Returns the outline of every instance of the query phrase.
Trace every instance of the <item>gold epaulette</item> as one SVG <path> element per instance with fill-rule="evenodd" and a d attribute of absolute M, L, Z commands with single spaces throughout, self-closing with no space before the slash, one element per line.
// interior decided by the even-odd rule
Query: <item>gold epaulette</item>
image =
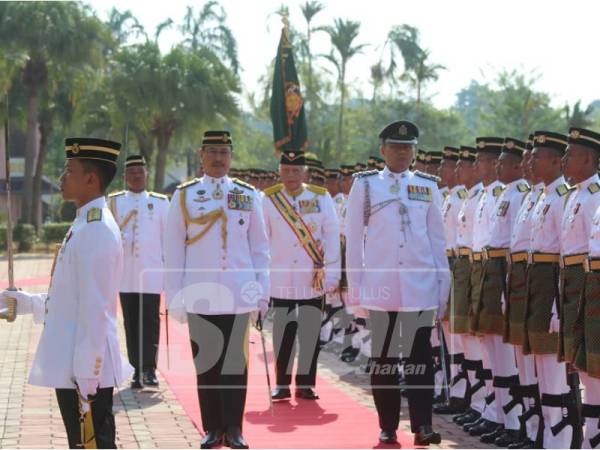
<path fill-rule="evenodd" d="M 201 180 L 198 178 L 194 178 L 194 179 L 187 181 L 177 186 L 177 189 L 183 189 L 195 184 L 199 182 Z"/>
<path fill-rule="evenodd" d="M 493 196 L 497 198 L 498 197 L 500 196 L 505 189 L 505 187 L 503 186 L 496 186 L 493 190 Z"/>
<path fill-rule="evenodd" d="M 323 187 L 316 185 L 311 184 L 307 184 L 306 186 L 307 190 L 308 190 L 319 195 L 324 195 L 329 191 L 324 187 Z"/>
<path fill-rule="evenodd" d="M 113 193 L 109 193 L 108 196 L 110 198 L 122 195 L 123 195 L 127 192 L 124 190 L 120 191 L 114 192 Z"/>
<path fill-rule="evenodd" d="M 436 183 L 440 181 L 440 177 L 416 170 L 415 172 L 414 170 L 414 175 L 416 175 L 416 176 L 436 182 Z"/>
<path fill-rule="evenodd" d="M 278 192 L 282 190 L 284 186 L 282 183 L 279 183 L 267 188 L 263 191 L 266 196 L 269 196 Z"/>
<path fill-rule="evenodd" d="M 600 183 L 599 185 L 596 181 L 588 186 L 588 191 L 592 194 L 594 194 L 600 191 Z"/>
<path fill-rule="evenodd" d="M 519 183 L 517 186 L 518 191 L 522 193 L 527 192 L 528 192 L 531 190 L 529 186 L 525 183 Z"/>
<path fill-rule="evenodd" d="M 233 177 L 232 180 L 234 183 L 243 187 L 245 187 L 252 190 L 255 190 L 255 187 L 252 185 L 241 180 L 237 178 Z"/>
<path fill-rule="evenodd" d="M 89 223 L 95 221 L 101 221 L 102 217 L 102 209 L 98 208 L 91 208 L 87 213 L 87 222 Z"/>
<path fill-rule="evenodd" d="M 563 183 L 564 184 L 560 184 L 556 189 L 557 194 L 562 197 L 570 191 L 570 189 L 568 185 Z"/>
<path fill-rule="evenodd" d="M 164 194 L 153 192 L 149 192 L 149 196 L 161 199 L 168 200 L 168 196 Z"/>
<path fill-rule="evenodd" d="M 462 200 L 463 200 L 467 197 L 468 193 L 468 191 L 464 188 L 461 189 L 457 191 L 457 196 Z"/>

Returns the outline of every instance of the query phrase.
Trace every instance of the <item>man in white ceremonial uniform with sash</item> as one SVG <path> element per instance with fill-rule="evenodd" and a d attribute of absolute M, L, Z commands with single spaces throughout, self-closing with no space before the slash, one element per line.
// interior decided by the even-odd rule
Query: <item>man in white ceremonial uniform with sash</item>
<path fill-rule="evenodd" d="M 163 266 L 164 262 L 163 243 L 169 205 L 168 196 L 146 190 L 148 175 L 145 159 L 140 155 L 129 155 L 125 163 L 125 179 L 127 190 L 110 194 L 108 204 L 121 231 L 124 259 L 123 270 L 119 292 L 123 315 L 129 361 L 136 369 L 131 383 L 133 389 L 142 388 L 142 384 L 149 386 L 158 386 L 158 380 L 156 376 L 157 357 L 160 329 L 160 295 L 163 290 Z"/>
<path fill-rule="evenodd" d="M 197 387 L 203 428 L 206 434 L 201 442 L 201 448 L 214 448 L 223 444 L 235 448 L 248 448 L 247 444 L 241 432 L 246 398 L 248 371 L 248 339 L 250 314 L 259 311 L 264 318 L 268 308 L 269 276 L 269 246 L 265 228 L 259 193 L 253 186 L 227 175 L 232 162 L 233 144 L 228 131 L 206 131 L 200 152 L 205 175 L 177 186 L 170 205 L 165 236 L 165 289 L 169 314 L 178 321 L 188 323 L 192 350 L 197 377 Z"/>
<path fill-rule="evenodd" d="M 340 227 L 333 200 L 325 188 L 302 183 L 306 169 L 303 152 L 282 150 L 279 172 L 282 183 L 266 189 L 263 204 L 267 233 L 269 237 L 271 254 L 271 299 L 274 310 L 273 323 L 273 338 L 275 357 L 277 387 L 272 394 L 272 399 L 281 400 L 291 397 L 290 389 L 296 337 L 298 339 L 298 364 L 295 379 L 296 397 L 312 400 L 319 398 L 315 391 L 320 328 L 325 294 L 338 288 L 340 279 Z"/>
<path fill-rule="evenodd" d="M 114 415 L 112 411 L 113 401 L 113 390 L 131 374 L 132 369 L 120 353 L 117 323 L 117 298 L 122 262 L 122 248 L 119 230 L 108 208 L 104 197 L 106 188 L 115 175 L 120 143 L 91 138 L 70 138 L 65 141 L 66 161 L 60 181 L 63 198 L 74 202 L 77 207 L 76 217 L 58 251 L 53 266 L 48 294 L 31 294 L 24 291 L 4 291 L 0 296 L 0 310 L 7 297 L 17 298 L 17 314 L 32 313 L 35 323 L 45 323 L 29 377 L 29 384 L 54 388 L 70 448 L 116 448 Z M 86 426 L 83 435 L 79 417 L 89 417 L 90 409 L 93 426 Z"/>

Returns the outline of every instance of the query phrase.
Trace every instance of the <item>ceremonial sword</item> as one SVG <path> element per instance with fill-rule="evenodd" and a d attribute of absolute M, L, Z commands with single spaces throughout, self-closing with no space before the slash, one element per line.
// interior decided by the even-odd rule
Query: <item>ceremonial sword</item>
<path fill-rule="evenodd" d="M 262 349 L 263 353 L 263 357 L 267 381 L 269 405 L 270 410 L 273 416 L 274 415 L 273 404 L 271 393 L 271 387 L 270 376 L 268 366 L 266 347 L 265 338 L 263 332 L 261 313 L 258 313 L 258 318 L 256 323 L 256 327 L 259 332 L 261 339 Z"/>
<path fill-rule="evenodd" d="M 5 157 L 5 170 L 6 178 L 5 183 L 7 210 L 6 239 L 7 243 L 8 280 L 9 284 L 7 290 L 10 291 L 17 291 L 14 284 L 14 266 L 13 245 L 12 222 L 11 199 L 10 166 L 10 162 L 8 142 L 9 133 L 8 114 L 8 94 L 6 94 L 6 114 L 4 122 L 4 135 Z M 6 297 L 7 308 L 0 310 L 0 319 L 4 319 L 12 323 L 16 318 L 17 305 L 16 298 L 10 297 Z"/>

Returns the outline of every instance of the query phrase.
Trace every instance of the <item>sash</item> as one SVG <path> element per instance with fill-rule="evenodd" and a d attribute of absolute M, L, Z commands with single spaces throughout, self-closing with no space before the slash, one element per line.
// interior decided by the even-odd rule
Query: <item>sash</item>
<path fill-rule="evenodd" d="M 131 220 L 132 218 L 138 214 L 138 210 L 137 209 L 133 209 L 125 218 L 119 225 L 119 227 L 122 231 L 124 229 Z"/>
<path fill-rule="evenodd" d="M 313 281 L 312 285 L 313 289 L 321 291 L 324 289 L 324 255 L 322 249 L 313 236 L 309 228 L 298 213 L 294 209 L 285 196 L 282 191 L 272 193 L 269 197 L 277 210 L 292 230 L 302 245 L 307 254 L 313 262 L 314 268 Z"/>

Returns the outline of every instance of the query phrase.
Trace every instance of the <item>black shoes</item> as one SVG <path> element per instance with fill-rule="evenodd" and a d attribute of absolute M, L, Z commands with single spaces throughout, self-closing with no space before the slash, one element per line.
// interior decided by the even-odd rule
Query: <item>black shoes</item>
<path fill-rule="evenodd" d="M 468 431 L 471 436 L 480 436 L 497 431 L 497 429 L 502 426 L 497 423 L 484 419 L 482 419 L 478 424 L 470 428 Z M 494 436 L 494 438 L 498 436 Z"/>
<path fill-rule="evenodd" d="M 419 427 L 417 432 L 414 437 L 414 445 L 420 445 L 441 444 L 441 435 L 433 430 L 431 425 L 423 425 Z"/>
<path fill-rule="evenodd" d="M 308 400 L 316 400 L 320 398 L 312 388 L 297 388 L 295 392 L 295 396 L 298 398 L 302 398 Z"/>
<path fill-rule="evenodd" d="M 509 450 L 510 449 L 532 449 L 536 448 L 535 446 L 535 442 L 527 438 L 528 439 L 526 439 L 522 441 L 513 443 L 508 445 Z"/>
<path fill-rule="evenodd" d="M 159 386 L 159 382 L 157 377 L 156 374 L 155 369 L 148 369 L 144 374 L 143 381 L 144 385 L 155 387 Z"/>
<path fill-rule="evenodd" d="M 506 448 L 513 444 L 518 443 L 522 441 L 520 430 L 515 430 L 505 429 L 503 433 L 493 441 L 495 446 Z"/>
<path fill-rule="evenodd" d="M 474 422 L 480 418 L 481 414 L 473 409 L 469 408 L 466 412 L 458 415 L 452 418 L 453 422 L 461 426 L 465 425 L 465 424 Z"/>
<path fill-rule="evenodd" d="M 466 403 L 464 399 L 453 397 L 451 397 L 449 404 L 441 404 L 433 406 L 433 412 L 437 414 L 447 415 L 452 414 L 460 414 L 465 412 L 466 407 Z"/>
<path fill-rule="evenodd" d="M 342 352 L 340 359 L 344 362 L 349 363 L 354 362 L 359 353 L 360 349 L 349 346 Z"/>
<path fill-rule="evenodd" d="M 504 434 L 505 430 L 503 425 L 499 425 L 496 429 L 488 433 L 485 433 L 480 436 L 480 442 L 484 443 L 489 444 L 493 443 Z"/>
<path fill-rule="evenodd" d="M 210 431 L 202 438 L 200 446 L 201 449 L 211 449 L 220 446 L 222 443 L 223 437 L 223 433 L 220 431 Z"/>
<path fill-rule="evenodd" d="M 291 392 L 289 388 L 282 388 L 278 387 L 272 391 L 271 398 L 274 400 L 281 400 L 291 398 Z"/>
<path fill-rule="evenodd" d="M 131 389 L 142 389 L 143 387 L 142 382 L 141 384 L 139 372 L 136 371 L 134 374 L 130 385 Z"/>
<path fill-rule="evenodd" d="M 248 449 L 249 447 L 247 443 L 243 437 L 241 433 L 241 429 L 238 427 L 229 427 L 224 437 L 224 444 L 232 449 Z"/>
<path fill-rule="evenodd" d="M 393 444 L 397 443 L 397 435 L 395 430 L 390 431 L 384 430 L 383 429 L 380 433 L 379 437 L 379 441 L 384 444 Z"/>

